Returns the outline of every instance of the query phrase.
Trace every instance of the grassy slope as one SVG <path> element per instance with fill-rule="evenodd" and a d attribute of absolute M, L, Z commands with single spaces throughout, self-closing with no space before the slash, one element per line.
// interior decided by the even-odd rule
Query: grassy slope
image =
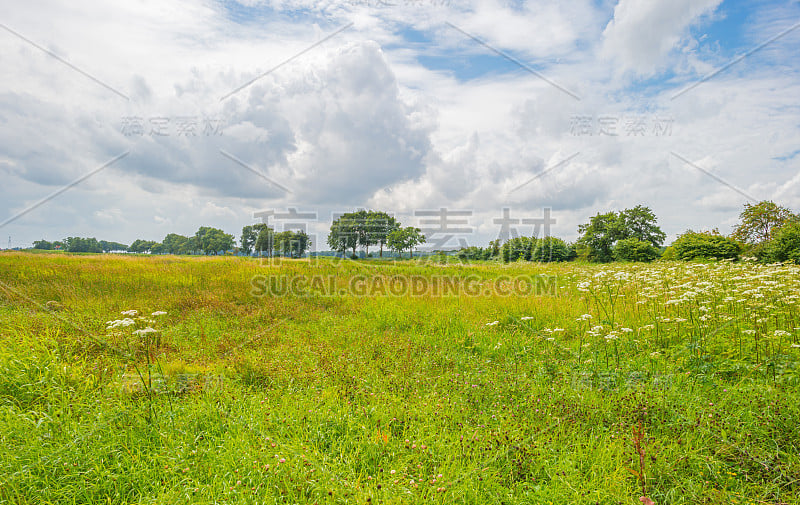
<path fill-rule="evenodd" d="M 377 503 L 637 503 L 642 493 L 641 462 L 632 439 L 636 430 L 644 431 L 645 493 L 658 503 L 796 503 L 800 485 L 798 348 L 792 348 L 800 314 L 796 297 L 800 270 L 749 266 L 665 264 L 650 268 L 626 266 L 437 265 L 285 261 L 274 266 L 243 258 L 196 258 L 7 253 L 0 256 L 0 502 L 19 503 Z M 337 292 L 358 281 L 414 276 L 482 279 L 479 296 L 252 296 L 254 276 L 317 275 L 333 277 Z M 151 346 L 154 394 L 148 395 L 135 369 L 146 375 L 147 350 L 140 339 L 107 331 L 105 323 L 129 309 L 169 312 L 152 323 L 159 331 Z M 500 296 L 504 279 L 541 273 L 558 277 L 556 295 Z M 665 302 L 688 291 L 696 294 L 674 305 Z M 591 293 L 575 288 L 582 281 L 591 282 Z M 632 279 L 614 279 L 613 272 L 626 272 Z M 792 336 L 774 336 L 775 329 L 790 331 Z M 575 320 L 585 313 L 594 315 L 590 322 Z M 605 330 L 587 334 L 598 323 Z"/>

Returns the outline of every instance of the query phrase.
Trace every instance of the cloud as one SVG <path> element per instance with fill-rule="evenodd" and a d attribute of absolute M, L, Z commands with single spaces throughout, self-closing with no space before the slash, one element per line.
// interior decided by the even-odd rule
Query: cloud
<path fill-rule="evenodd" d="M 650 1 L 620 0 L 615 8 L 613 17 L 604 30 L 601 53 L 615 64 L 619 73 L 632 73 L 636 76 L 650 76 L 664 68 L 667 62 L 665 58 L 678 47 L 679 42 L 687 33 L 687 29 L 702 17 L 714 11 L 723 0 L 696 0 Z"/>
<path fill-rule="evenodd" d="M 231 233 L 252 222 L 254 210 L 295 208 L 317 212 L 319 221 L 310 225 L 322 245 L 330 214 L 364 206 L 399 213 L 404 223 L 418 225 L 415 209 L 471 209 L 475 244 L 495 237 L 492 220 L 506 207 L 530 217 L 550 206 L 559 222 L 553 232 L 571 240 L 589 214 L 650 203 L 667 233 L 729 225 L 743 199 L 737 193 L 669 154 L 675 152 L 752 194 L 797 207 L 797 144 L 800 83 L 792 50 L 800 28 L 673 100 L 682 87 L 791 25 L 797 7 L 764 2 L 749 7 L 748 25 L 718 27 L 726 12 L 718 0 L 598 3 L 587 0 L 560 5 L 536 1 L 473 0 L 445 5 L 398 1 L 394 7 L 352 1 L 144 2 L 114 6 L 80 0 L 68 3 L 18 4 L 5 13 L 4 23 L 131 99 L 127 100 L 10 33 L 0 30 L 0 45 L 9 77 L 0 84 L 0 214 L 10 217 L 123 152 L 130 154 L 2 229 L 17 242 L 79 234 L 130 243 L 135 238 L 159 239 L 171 231 L 190 235 L 201 225 L 219 226 Z M 447 20 L 579 94 L 580 101 L 497 55 L 447 25 Z M 649 122 L 645 136 L 626 135 L 625 120 L 638 114 Z M 597 121 L 602 115 L 619 120 L 617 136 L 597 134 Z M 670 135 L 654 136 L 651 122 L 658 116 L 673 120 Z M 576 157 L 517 192 L 510 190 L 576 153 Z M 124 122 L 139 116 L 145 129 L 140 136 L 124 133 Z M 593 135 L 578 134 L 573 127 L 577 116 L 591 118 Z M 169 118 L 169 135 L 153 135 L 151 119 Z M 178 134 L 179 121 L 196 117 L 196 134 Z M 220 120 L 222 135 L 203 133 L 204 120 Z M 705 39 L 692 35 L 701 26 L 724 34 Z M 355 25 L 316 47 L 308 48 L 351 21 Z M 255 82 L 223 100 L 219 99 L 255 78 Z M 740 32 L 743 40 L 728 40 L 725 34 Z M 42 10 L 55 22 L 41 23 Z"/>

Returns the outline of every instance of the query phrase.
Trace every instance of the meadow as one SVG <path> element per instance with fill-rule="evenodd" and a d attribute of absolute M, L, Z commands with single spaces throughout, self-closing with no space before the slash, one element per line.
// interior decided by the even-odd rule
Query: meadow
<path fill-rule="evenodd" d="M 0 503 L 281 503 L 638 504 L 644 495 L 658 504 L 800 504 L 800 267 L 727 261 L 702 263 L 660 261 L 652 264 L 467 264 L 413 261 L 261 260 L 251 258 L 0 253 Z"/>

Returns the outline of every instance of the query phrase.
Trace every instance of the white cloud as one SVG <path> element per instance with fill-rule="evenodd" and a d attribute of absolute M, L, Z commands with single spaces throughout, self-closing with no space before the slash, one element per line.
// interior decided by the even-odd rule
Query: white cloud
<path fill-rule="evenodd" d="M 620 0 L 614 10 L 614 16 L 603 32 L 602 54 L 617 65 L 617 70 L 622 73 L 630 71 L 639 76 L 649 76 L 666 66 L 665 56 L 677 48 L 680 41 L 686 34 L 688 28 L 702 16 L 711 13 L 723 0 L 694 0 L 648 1 Z"/>
<path fill-rule="evenodd" d="M 288 11 L 301 3 L 278 2 L 250 4 L 258 23 L 231 22 L 233 4 L 174 2 L 17 4 L 7 12 L 3 22 L 127 96 L 129 102 L 6 31 L 0 31 L 0 45 L 9 77 L 0 84 L 0 222 L 128 149 L 130 154 L 2 229 L 20 242 L 78 234 L 125 242 L 138 238 L 159 239 L 171 232 L 190 234 L 202 224 L 237 232 L 258 209 L 295 207 L 318 212 L 321 221 L 311 226 L 322 244 L 330 213 L 365 206 L 396 212 L 409 224 L 417 224 L 414 210 L 447 207 L 473 210 L 474 244 L 493 238 L 495 218 L 504 206 L 531 217 L 549 206 L 558 220 L 554 233 L 574 239 L 577 225 L 596 212 L 644 203 L 653 207 L 667 233 L 726 225 L 746 199 L 670 154 L 674 151 L 747 192 L 797 207 L 799 156 L 787 156 L 797 150 L 798 96 L 800 88 L 789 35 L 672 101 L 675 91 L 721 64 L 717 50 L 690 36 L 691 28 L 720 18 L 719 1 L 619 2 L 615 8 L 586 1 L 554 6 L 550 3 L 477 0 L 444 7 L 405 4 L 383 9 L 355 1 L 302 2 L 305 18 L 294 20 Z M 223 118 L 222 136 L 124 136 L 120 129 L 123 116 L 159 117 Z M 579 101 L 527 71 L 497 72 L 492 64 L 512 65 L 446 25 L 447 20 L 522 61 L 580 96 Z M 625 116 L 673 118 L 672 135 L 628 137 L 622 128 Z M 572 121 L 577 116 L 620 118 L 618 137 L 574 135 Z M 788 13 L 764 8 L 759 23 L 748 28 L 748 40 L 763 41 L 785 27 Z M 261 75 L 352 20 L 355 26 L 266 75 Z M 577 152 L 577 157 L 516 192 L 510 190 Z M 676 73 L 647 89 L 638 78 L 657 76 Z M 458 78 L 459 64 L 478 70 L 472 79 Z M 256 77 L 257 81 L 224 101 L 219 98 Z M 262 174 L 265 179 L 220 153 L 221 149 Z M 56 21 L 41 22 L 43 9 Z M 290 188 L 288 195 L 268 180 Z"/>

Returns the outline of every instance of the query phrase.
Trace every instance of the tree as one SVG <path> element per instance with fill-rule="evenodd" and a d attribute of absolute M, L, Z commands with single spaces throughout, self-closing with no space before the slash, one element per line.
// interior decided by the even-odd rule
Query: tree
<path fill-rule="evenodd" d="M 355 212 L 345 213 L 332 223 L 327 240 L 328 245 L 334 250 L 343 255 L 347 250 L 352 250 L 352 256 L 355 257 L 357 247 L 363 247 L 368 255 L 370 245 L 380 245 L 380 254 L 382 258 L 383 248 L 388 242 L 389 234 L 400 227 L 396 219 L 381 211 L 372 211 L 360 210 Z"/>
<path fill-rule="evenodd" d="M 259 231 L 254 244 L 255 249 L 259 254 L 259 256 L 263 256 L 265 252 L 268 257 L 272 257 L 275 240 L 275 234 L 273 229 L 267 225 L 263 225 L 263 227 L 259 229 Z"/>
<path fill-rule="evenodd" d="M 500 256 L 500 249 L 501 245 L 500 243 L 500 239 L 496 239 L 494 240 L 489 242 L 489 247 L 487 248 L 490 252 L 489 256 L 492 257 L 496 257 Z"/>
<path fill-rule="evenodd" d="M 618 214 L 614 212 L 603 214 L 598 214 L 590 219 L 590 222 L 579 226 L 578 230 L 582 235 L 578 241 L 588 248 L 588 260 L 599 262 L 608 262 L 613 260 L 613 245 L 619 239 L 624 238 L 622 232 L 624 223 L 620 221 Z"/>
<path fill-rule="evenodd" d="M 261 232 L 265 229 L 269 228 L 267 224 L 263 223 L 258 223 L 253 225 L 243 226 L 242 233 L 240 240 L 241 246 L 241 250 L 248 255 L 253 251 L 254 247 L 256 251 L 260 250 L 255 246 Z"/>
<path fill-rule="evenodd" d="M 346 213 L 334 221 L 331 225 L 330 231 L 327 240 L 328 245 L 334 250 L 342 254 L 348 249 L 352 249 L 354 258 L 356 253 L 356 248 L 359 244 L 358 227 L 357 217 L 356 213 Z"/>
<path fill-rule="evenodd" d="M 622 211 L 599 214 L 591 218 L 589 223 L 580 225 L 578 230 L 581 235 L 579 243 L 587 249 L 589 260 L 599 262 L 608 262 L 614 260 L 614 253 L 613 248 L 617 241 L 632 238 L 648 243 L 655 247 L 660 247 L 666 237 L 663 231 L 656 224 L 657 220 L 652 210 L 645 206 L 639 205 L 631 209 L 626 209 Z"/>
<path fill-rule="evenodd" d="M 368 213 L 369 233 L 373 244 L 377 244 L 381 247 L 379 257 L 382 257 L 383 249 L 387 243 L 389 234 L 400 227 L 400 223 L 393 217 L 382 211 L 371 211 Z"/>
<path fill-rule="evenodd" d="M 360 210 L 351 214 L 352 228 L 356 236 L 357 245 L 364 247 L 367 255 L 369 246 L 377 244 L 377 241 L 371 228 L 372 224 L 371 220 L 370 213 L 365 210 Z"/>
<path fill-rule="evenodd" d="M 618 261 L 645 262 L 650 262 L 658 258 L 659 254 L 659 249 L 650 243 L 639 239 L 631 237 L 626 239 L 619 240 L 614 247 L 614 259 Z"/>
<path fill-rule="evenodd" d="M 102 251 L 102 252 L 121 251 L 127 251 L 129 246 L 116 242 L 111 242 L 103 240 L 99 240 L 99 245 Z"/>
<path fill-rule="evenodd" d="M 221 229 L 209 227 L 200 227 L 196 233 L 195 238 L 200 249 L 206 254 L 217 254 L 221 251 L 226 251 L 232 248 L 235 242 L 233 235 L 227 234 Z"/>
<path fill-rule="evenodd" d="M 678 237 L 671 246 L 674 252 L 676 258 L 684 260 L 717 258 L 718 259 L 734 259 L 738 258 L 742 248 L 738 242 L 728 237 L 721 235 L 717 230 L 700 232 L 695 232 L 689 230 Z"/>
<path fill-rule="evenodd" d="M 754 205 L 746 203 L 743 210 L 740 214 L 740 222 L 735 228 L 731 238 L 750 244 L 758 244 L 770 240 L 776 231 L 789 221 L 797 220 L 798 216 L 786 208 L 769 201 L 761 201 Z"/>
<path fill-rule="evenodd" d="M 54 249 L 54 245 L 51 242 L 44 240 L 33 241 L 33 248 L 35 249 L 46 250 L 50 250 Z"/>
<path fill-rule="evenodd" d="M 558 262 L 571 261 L 576 256 L 574 247 L 568 244 L 561 239 L 549 236 L 536 241 L 536 245 L 530 259 L 534 261 L 543 262 Z"/>
<path fill-rule="evenodd" d="M 138 239 L 132 243 L 128 249 L 130 252 L 139 253 L 144 253 L 149 252 L 156 243 L 155 241 L 151 241 Z"/>
<path fill-rule="evenodd" d="M 397 251 L 400 256 L 402 256 L 402 251 L 409 250 L 411 259 L 413 256 L 413 248 L 420 244 L 425 243 L 426 240 L 420 229 L 415 227 L 406 227 L 404 228 L 399 228 L 392 231 L 388 234 L 387 244 L 391 249 Z"/>
<path fill-rule="evenodd" d="M 769 262 L 783 262 L 791 260 L 796 264 L 800 264 L 800 222 L 794 221 L 785 224 L 774 233 L 774 237 L 766 246 L 763 259 Z"/>
<path fill-rule="evenodd" d="M 98 241 L 94 238 L 69 237 L 64 240 L 66 252 L 85 252 L 100 253 L 102 250 L 99 245 Z"/>
<path fill-rule="evenodd" d="M 501 251 L 502 260 L 506 263 L 521 260 L 529 261 L 533 253 L 533 248 L 535 247 L 536 239 L 527 237 L 514 237 L 503 244 Z"/>
<path fill-rule="evenodd" d="M 309 250 L 312 244 L 310 238 L 305 231 L 300 230 L 300 231 L 295 232 L 292 238 L 292 244 L 291 253 L 293 257 L 299 258 L 303 256 L 307 250 Z"/>
<path fill-rule="evenodd" d="M 169 233 L 162 241 L 163 251 L 169 254 L 189 254 L 193 251 L 190 247 L 190 239 L 188 237 L 173 233 Z"/>
<path fill-rule="evenodd" d="M 652 210 L 645 206 L 638 205 L 632 209 L 628 209 L 624 210 L 619 213 L 619 218 L 624 238 L 633 238 L 643 242 L 650 243 L 653 247 L 657 248 L 661 246 L 666 238 L 666 234 L 656 225 L 657 219 Z"/>
<path fill-rule="evenodd" d="M 303 230 L 296 232 L 290 231 L 286 231 L 274 234 L 274 244 L 275 250 L 280 252 L 284 257 L 299 258 L 303 256 L 306 251 L 310 248 L 311 244 L 310 238 Z"/>

